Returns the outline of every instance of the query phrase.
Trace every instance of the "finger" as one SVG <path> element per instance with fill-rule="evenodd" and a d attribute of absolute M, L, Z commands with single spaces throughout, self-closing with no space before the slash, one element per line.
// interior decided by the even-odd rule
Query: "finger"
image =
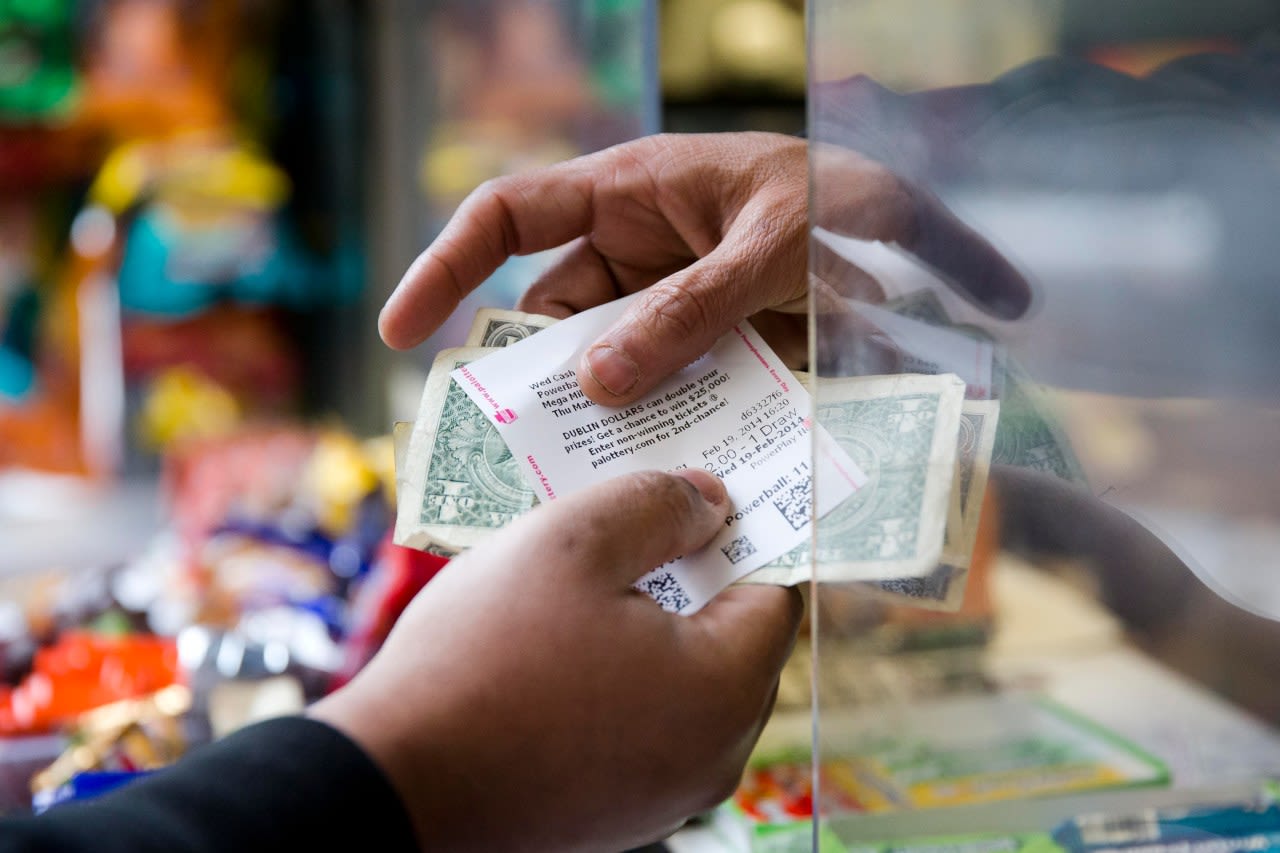
<path fill-rule="evenodd" d="M 716 642 L 709 644 L 723 660 L 714 661 L 714 666 L 723 667 L 731 681 L 741 678 L 744 671 L 759 673 L 761 684 L 772 684 L 791 653 L 803 614 L 804 604 L 798 588 L 760 585 L 737 585 L 724 590 L 701 610 L 688 618 L 691 628 L 714 638 Z"/>
<path fill-rule="evenodd" d="M 845 299 L 876 303 L 884 301 L 884 290 L 878 281 L 872 276 L 821 241 L 813 240 L 810 245 L 809 268 L 811 276 L 828 286 L 832 291 Z"/>
<path fill-rule="evenodd" d="M 1026 280 L 1001 253 L 976 231 L 958 218 L 930 192 L 910 185 L 908 191 L 915 200 L 917 212 L 917 227 L 912 239 L 902 245 L 932 268 L 951 288 L 981 309 L 999 319 L 1014 320 L 1026 313 L 1031 303 L 1032 291 Z"/>
<path fill-rule="evenodd" d="M 577 239 L 554 264 L 540 275 L 536 281 L 528 287 L 517 303 L 518 310 L 555 317 L 567 317 L 605 303 L 624 295 L 616 283 L 606 262 L 591 244 L 588 237 Z"/>
<path fill-rule="evenodd" d="M 651 471 L 621 476 L 548 503 L 518 520 L 499 537 L 516 544 L 526 560 L 529 554 L 538 554 L 540 560 L 571 573 L 601 578 L 626 589 L 645 573 L 676 557 L 696 551 L 709 542 L 723 524 L 729 500 L 721 480 L 701 469 L 684 469 L 674 473 Z"/>
<path fill-rule="evenodd" d="M 696 263 L 648 288 L 615 325 L 596 340 L 583 355 L 578 366 L 578 380 L 585 394 L 597 403 L 614 406 L 635 400 L 667 377 L 709 351 L 716 340 L 749 315 L 766 308 L 785 308 L 802 305 L 808 290 L 805 277 L 806 221 L 803 202 L 777 218 L 772 212 L 777 200 L 761 197 L 753 203 L 756 209 L 744 212 L 718 247 Z"/>
<path fill-rule="evenodd" d="M 1031 302 L 1031 287 L 1016 269 L 987 240 L 953 214 L 934 194 L 900 177 L 879 164 L 832 145 L 815 148 L 819 190 L 815 198 L 814 222 L 838 234 L 897 244 L 924 262 L 957 292 L 983 311 L 1002 319 L 1016 319 L 1026 312 Z"/>
<path fill-rule="evenodd" d="M 379 331 L 384 341 L 393 348 L 404 349 L 422 342 L 456 309 L 461 300 L 512 255 L 527 254 L 561 245 L 591 230 L 591 188 L 602 164 L 599 158 L 582 158 L 574 161 L 488 181 L 467 197 L 438 237 L 411 265 L 383 308 L 379 320 Z"/>
<path fill-rule="evenodd" d="M 809 368 L 820 376 L 829 377 L 882 375 L 902 372 L 905 364 L 903 351 L 881 327 L 856 310 L 845 306 L 843 310 L 827 310 L 816 314 L 813 340 L 815 361 Z"/>

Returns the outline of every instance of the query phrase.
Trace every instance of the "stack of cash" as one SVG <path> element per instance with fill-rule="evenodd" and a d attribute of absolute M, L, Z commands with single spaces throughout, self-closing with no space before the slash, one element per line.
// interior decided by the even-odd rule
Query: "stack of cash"
<path fill-rule="evenodd" d="M 1065 443 L 1042 415 L 1031 384 L 1006 356 L 997 355 L 992 373 L 999 399 L 966 399 L 966 383 L 950 373 L 824 378 L 815 387 L 809 375 L 796 377 L 815 397 L 817 419 L 869 477 L 868 483 L 817 523 L 813 546 L 804 544 L 744 578 L 745 582 L 791 585 L 806 582 L 816 568 L 819 581 L 866 582 L 920 605 L 948 609 L 958 607 L 976 538 L 990 471 L 994 463 L 1027 466 L 1075 480 L 1080 472 Z M 534 492 L 492 423 L 450 376 L 455 369 L 554 325 L 555 318 L 497 309 L 479 310 L 464 347 L 441 351 L 432 365 L 416 421 L 396 429 L 398 505 L 396 543 L 448 556 L 476 544 L 537 503 Z M 953 326 L 934 294 L 924 290 L 883 307 L 916 322 L 982 335 L 983 331 Z"/>

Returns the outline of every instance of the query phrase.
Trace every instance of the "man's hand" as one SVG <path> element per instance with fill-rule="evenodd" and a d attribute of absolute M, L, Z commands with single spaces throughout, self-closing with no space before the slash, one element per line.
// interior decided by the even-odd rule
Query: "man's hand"
<path fill-rule="evenodd" d="M 422 341 L 508 257 L 570 244 L 564 257 L 529 288 L 518 308 L 563 317 L 646 288 L 650 292 L 587 350 L 577 370 L 580 384 L 590 399 L 605 405 L 623 405 L 647 392 L 672 373 L 702 355 L 735 324 L 748 316 L 788 362 L 803 359 L 808 255 L 808 150 L 804 141 L 771 133 L 651 136 L 550 167 L 490 181 L 473 192 L 436 240 L 412 265 L 382 311 L 379 331 L 390 346 L 406 349 Z M 835 185 L 823 192 L 819 221 L 849 236 L 893 242 L 917 254 L 974 301 L 1006 320 L 1019 315 L 1029 302 L 1029 289 L 1007 261 L 928 193 L 907 184 L 877 164 L 846 151 L 837 161 L 823 156 L 824 179 Z M 846 297 L 880 298 L 875 281 L 835 259 L 817 256 L 813 273 L 832 291 Z"/>
<path fill-rule="evenodd" d="M 691 618 L 669 614 L 630 585 L 651 568 L 706 544 L 722 525 L 729 503 L 721 482 L 704 471 L 688 470 L 678 474 L 646 473 L 622 477 L 539 507 L 490 540 L 454 560 L 411 604 L 379 654 L 351 684 L 316 705 L 312 713 L 349 734 L 383 767 L 406 802 L 424 848 L 457 850 L 531 850 L 622 849 L 657 838 L 730 795 L 773 702 L 778 675 L 792 645 L 803 605 L 793 589 L 739 586 L 726 591 Z"/>
<path fill-rule="evenodd" d="M 805 141 L 770 133 L 651 136 L 553 166 L 486 182 L 465 201 L 441 234 L 410 268 L 381 314 L 380 329 L 386 343 L 400 349 L 424 340 L 505 258 L 571 243 L 564 257 L 531 286 L 518 308 L 563 317 L 649 287 L 649 295 L 592 345 L 579 368 L 579 381 L 590 398 L 613 406 L 634 399 L 703 353 L 737 321 L 768 307 L 803 315 L 806 295 L 807 182 Z"/>

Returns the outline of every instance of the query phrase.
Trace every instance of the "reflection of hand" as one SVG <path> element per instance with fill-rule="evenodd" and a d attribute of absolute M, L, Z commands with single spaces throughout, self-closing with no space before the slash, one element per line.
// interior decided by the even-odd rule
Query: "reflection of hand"
<path fill-rule="evenodd" d="M 884 166 L 836 144 L 814 144 L 811 162 L 816 171 L 811 206 L 815 224 L 841 236 L 894 244 L 916 256 L 949 287 L 987 313 L 1004 320 L 1016 319 L 1028 309 L 1031 299 L 1030 287 L 1013 266 L 982 236 L 959 219 L 932 193 L 892 172 Z M 815 288 L 832 290 L 841 296 L 874 301 L 884 297 L 880 287 L 866 273 L 850 264 L 818 240 L 814 242 L 811 264 Z"/>
<path fill-rule="evenodd" d="M 630 585 L 651 567 L 705 544 L 722 524 L 728 501 L 721 482 L 702 471 L 674 474 L 649 473 L 625 476 L 541 506 L 483 545 L 454 560 L 409 607 L 381 652 L 348 687 L 317 704 L 312 713 L 351 735 L 384 768 L 407 804 L 424 847 L 431 849 L 624 849 L 657 837 L 730 794 L 773 700 L 779 670 L 792 644 L 802 608 L 794 589 L 732 587 L 690 618 L 668 614 Z"/>
<path fill-rule="evenodd" d="M 804 141 L 771 133 L 652 136 L 544 169 L 490 181 L 470 196 L 431 247 L 414 263 L 384 309 L 379 323 L 384 340 L 395 348 L 415 345 L 432 332 L 466 295 L 509 256 L 572 243 L 565 257 L 527 291 L 521 309 L 564 316 L 648 287 L 650 292 L 587 350 L 577 372 L 584 391 L 597 402 L 616 405 L 633 400 L 703 353 L 734 324 L 751 315 L 765 333 L 802 329 L 806 292 L 808 147 Z M 963 278 L 961 266 L 970 261 L 984 283 L 996 272 L 994 290 L 1001 291 L 1008 272 L 1021 290 L 1000 302 L 1002 315 L 1019 313 L 1026 302 L 1025 285 L 999 255 L 926 193 L 915 191 L 881 167 L 853 156 L 840 166 L 849 197 L 824 217 L 852 236 L 893 241 L 938 260 L 950 279 Z M 838 293 L 856 295 L 840 282 L 829 282 Z M 814 272 L 839 272 L 822 262 Z"/>

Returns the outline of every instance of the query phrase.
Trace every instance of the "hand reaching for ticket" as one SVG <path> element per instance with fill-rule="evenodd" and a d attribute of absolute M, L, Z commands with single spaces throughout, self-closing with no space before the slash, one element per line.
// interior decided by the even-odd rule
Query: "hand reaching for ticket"
<path fill-rule="evenodd" d="M 584 393 L 599 404 L 624 405 L 642 396 L 668 376 L 705 353 L 728 330 L 747 316 L 792 366 L 805 353 L 806 260 L 808 249 L 808 150 L 804 140 L 768 133 L 651 136 L 550 167 L 487 182 L 467 199 L 438 238 L 412 265 L 382 311 L 380 331 L 387 344 L 401 349 L 421 343 L 506 257 L 570 244 L 566 256 L 527 291 L 520 309 L 562 318 L 648 287 L 650 292 L 587 348 L 576 371 Z M 847 150 L 828 175 L 848 191 L 819 213 L 823 222 L 850 236 L 896 243 L 945 273 L 948 282 L 996 315 L 1009 320 L 1023 312 L 1031 299 L 1026 283 L 1000 254 L 931 195 Z M 832 257 L 819 256 L 813 272 L 844 297 L 875 298 L 876 283 Z"/>
<path fill-rule="evenodd" d="M 404 799 L 425 849 L 625 849 L 659 837 L 730 794 L 772 705 L 778 674 L 794 640 L 802 606 L 795 590 L 772 587 L 737 587 L 724 591 L 694 617 L 673 616 L 630 586 L 653 566 L 706 544 L 722 525 L 729 500 L 720 481 L 706 472 L 689 470 L 678 475 L 649 472 L 620 477 L 540 506 L 454 561 L 411 604 L 380 653 L 350 685 L 314 706 L 313 714 L 348 733 L 383 767 Z"/>

